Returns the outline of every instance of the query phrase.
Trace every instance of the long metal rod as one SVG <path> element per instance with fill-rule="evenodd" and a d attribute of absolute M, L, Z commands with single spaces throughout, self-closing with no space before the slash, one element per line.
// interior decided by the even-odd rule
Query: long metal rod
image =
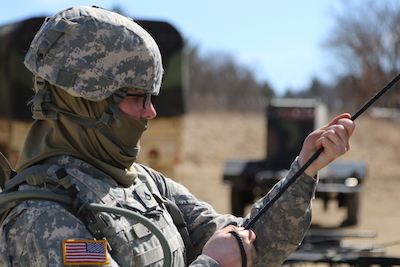
<path fill-rule="evenodd" d="M 293 177 L 289 179 L 289 180 L 274 197 L 272 197 L 270 201 L 246 224 L 248 225 L 244 225 L 245 229 L 250 229 L 257 221 L 282 195 L 304 172 L 318 157 L 323 151 L 323 148 L 318 149 L 314 155 L 297 171 Z M 400 79 L 400 73 L 373 97 L 360 109 L 351 117 L 352 122 L 357 118 L 366 110 L 388 90 Z"/>

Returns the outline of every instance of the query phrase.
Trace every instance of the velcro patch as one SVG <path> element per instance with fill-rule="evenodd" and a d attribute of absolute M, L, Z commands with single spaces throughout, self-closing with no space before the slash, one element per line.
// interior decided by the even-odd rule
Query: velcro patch
<path fill-rule="evenodd" d="M 107 249 L 107 245 L 106 240 L 63 240 L 63 256 L 65 265 L 104 265 L 109 264 Z"/>

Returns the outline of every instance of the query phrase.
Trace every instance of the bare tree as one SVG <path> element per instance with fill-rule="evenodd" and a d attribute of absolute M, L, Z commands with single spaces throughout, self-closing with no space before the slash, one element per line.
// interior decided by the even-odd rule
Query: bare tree
<path fill-rule="evenodd" d="M 367 0 L 362 1 L 358 0 L 342 0 L 338 10 L 334 12 L 335 25 L 331 33 L 326 42 L 327 47 L 331 48 L 336 54 L 345 68 L 345 73 L 346 79 L 339 79 L 342 87 L 338 91 L 345 106 L 352 108 L 358 107 L 367 100 L 374 95 L 375 92 L 383 86 L 397 74 L 400 68 L 400 1 L 394 0 L 381 0 L 379 1 Z M 398 90 L 393 90 L 380 101 L 381 105 L 399 106 L 399 95 Z"/>

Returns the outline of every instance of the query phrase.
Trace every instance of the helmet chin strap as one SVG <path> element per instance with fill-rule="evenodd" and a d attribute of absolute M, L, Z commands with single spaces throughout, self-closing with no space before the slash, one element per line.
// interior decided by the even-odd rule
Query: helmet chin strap
<path fill-rule="evenodd" d="M 32 104 L 31 109 L 33 115 L 33 119 L 37 120 L 41 120 L 50 119 L 57 120 L 58 116 L 57 112 L 47 109 L 48 110 L 43 109 L 43 107 L 46 103 L 50 103 L 54 101 L 53 100 L 49 87 L 49 83 L 41 77 L 40 76 L 36 76 L 35 75 L 33 85 L 34 83 L 35 94 L 34 98 L 31 102 Z"/>
<path fill-rule="evenodd" d="M 115 121 L 118 127 L 121 127 L 121 122 L 118 116 L 119 105 L 124 99 L 126 95 L 126 90 L 118 90 L 110 97 L 108 106 L 99 119 L 96 119 L 79 115 L 63 109 L 56 105 L 51 95 L 50 85 L 47 81 L 36 75 L 34 82 L 34 86 L 36 93 L 33 102 L 32 108 L 33 118 L 37 120 L 43 120 L 48 119 L 57 120 L 59 114 L 60 114 L 72 121 L 88 128 L 96 129 L 124 151 L 125 155 L 136 157 L 139 151 L 139 147 L 128 147 L 123 145 L 111 128 L 110 125 Z"/>

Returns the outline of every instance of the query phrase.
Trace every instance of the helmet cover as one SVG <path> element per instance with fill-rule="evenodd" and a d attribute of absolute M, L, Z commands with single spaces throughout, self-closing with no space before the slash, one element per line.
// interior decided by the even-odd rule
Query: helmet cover
<path fill-rule="evenodd" d="M 97 7 L 72 7 L 58 13 L 52 17 L 46 19 L 33 40 L 25 57 L 24 64 L 32 73 L 43 78 L 51 84 L 60 87 L 74 97 L 81 97 L 93 101 L 100 101 L 105 99 L 121 88 L 129 88 L 157 95 L 160 89 L 163 72 L 161 53 L 155 41 L 147 32 L 131 19 L 111 11 Z"/>

